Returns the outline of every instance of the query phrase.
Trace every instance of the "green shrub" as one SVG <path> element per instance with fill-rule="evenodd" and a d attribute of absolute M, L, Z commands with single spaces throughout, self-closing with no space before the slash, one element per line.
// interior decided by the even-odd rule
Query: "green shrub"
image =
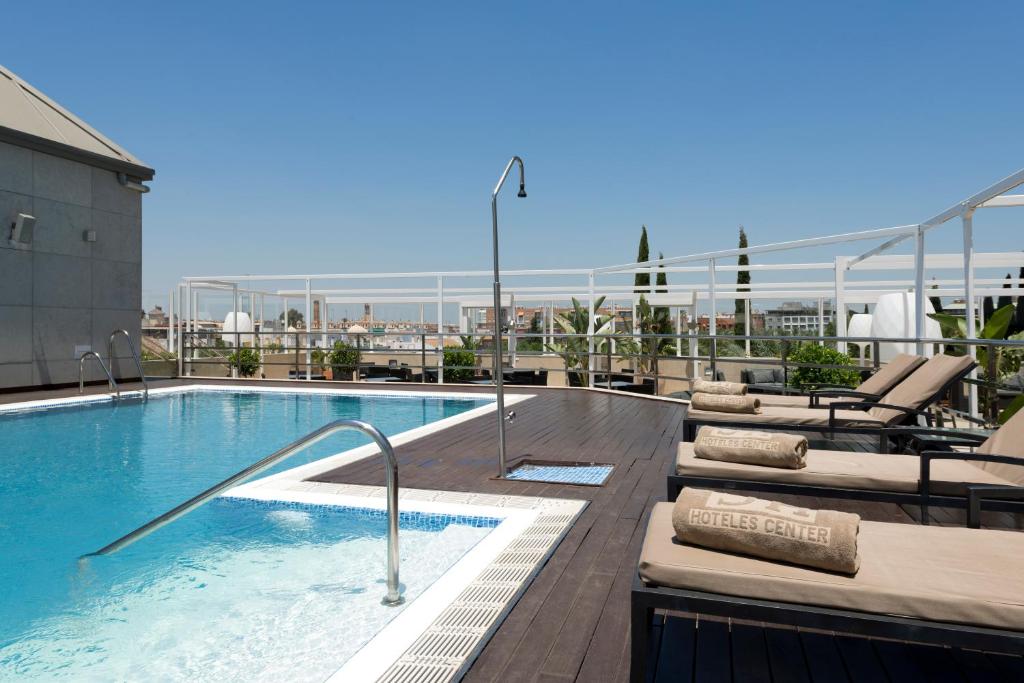
<path fill-rule="evenodd" d="M 857 371 L 838 368 L 819 368 L 799 367 L 789 370 L 789 383 L 794 386 L 802 388 L 812 388 L 818 385 L 840 385 L 852 387 L 860 383 L 860 375 Z M 854 365 L 853 361 L 849 356 L 834 349 L 812 343 L 808 343 L 801 346 L 788 355 L 788 362 L 792 364 L 803 363 L 825 365 Z"/>
<path fill-rule="evenodd" d="M 476 361 L 475 355 L 471 350 L 457 349 L 445 349 L 443 353 L 444 378 L 446 382 L 451 381 L 468 381 L 473 378 Z"/>
<path fill-rule="evenodd" d="M 336 341 L 333 346 L 330 352 L 326 354 L 326 362 L 332 369 L 333 380 L 343 380 L 350 379 L 353 372 L 357 369 L 361 355 L 359 349 L 342 341 Z"/>
<path fill-rule="evenodd" d="M 228 362 L 229 368 L 237 369 L 238 375 L 242 377 L 252 377 L 258 372 L 261 361 L 260 351 L 252 348 L 241 348 L 240 350 L 228 356 Z"/>
<path fill-rule="evenodd" d="M 781 351 L 781 345 L 778 340 L 760 339 L 751 340 L 751 356 L 757 358 L 779 358 Z"/>

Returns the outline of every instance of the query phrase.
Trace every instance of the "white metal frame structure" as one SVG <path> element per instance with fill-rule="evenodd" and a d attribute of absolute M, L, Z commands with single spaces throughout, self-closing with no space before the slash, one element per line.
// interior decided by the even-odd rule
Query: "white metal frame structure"
<path fill-rule="evenodd" d="M 682 332 L 682 312 L 694 321 L 700 301 L 708 303 L 708 333 L 716 335 L 719 299 L 775 300 L 800 299 L 819 302 L 819 331 L 824 330 L 823 301 L 831 300 L 834 312 L 845 312 L 850 304 L 873 303 L 879 295 L 895 291 L 914 291 L 916 308 L 915 335 L 911 340 L 921 349 L 925 342 L 925 296 L 964 297 L 969 340 L 977 338 L 975 318 L 979 299 L 989 296 L 1024 296 L 1024 284 L 1013 276 L 1009 290 L 998 277 L 975 278 L 978 269 L 1003 269 L 1024 267 L 1024 253 L 975 253 L 972 216 L 979 209 L 1024 206 L 1024 194 L 1005 194 L 1024 183 L 1024 168 L 919 223 L 810 238 L 594 268 L 501 271 L 504 291 L 502 305 L 538 303 L 552 314 L 545 314 L 545 338 L 555 335 L 553 316 L 555 303 L 566 303 L 572 298 L 586 300 L 590 312 L 589 343 L 593 373 L 595 300 L 602 295 L 611 303 L 627 302 L 634 310 L 642 294 L 653 305 L 673 308 L 677 334 Z M 325 344 L 330 304 L 419 304 L 423 324 L 423 307 L 435 304 L 437 330 L 444 330 L 444 305 L 458 305 L 463 308 L 484 304 L 494 289 L 482 283 L 494 275 L 489 270 L 263 275 L 229 275 L 186 277 L 170 294 L 169 347 L 181 347 L 183 335 L 197 330 L 198 294 L 201 290 L 232 294 L 234 311 L 239 311 L 240 297 L 246 297 L 253 320 L 262 320 L 265 297 L 279 298 L 287 311 L 287 300 L 304 300 L 306 321 L 312 322 L 312 301 L 320 300 L 321 338 Z M 745 254 L 749 256 L 809 248 L 872 241 L 879 243 L 857 256 L 836 256 L 832 261 L 736 265 L 723 263 Z M 831 274 L 817 281 L 751 283 L 744 291 L 718 284 L 718 274 L 740 271 L 811 271 Z M 958 217 L 962 220 L 963 254 L 926 254 L 926 233 Z M 703 273 L 706 282 L 670 285 L 662 291 L 656 291 L 654 274 Z M 651 274 L 651 290 L 638 293 L 631 283 L 599 284 L 599 280 L 636 274 Z M 852 272 L 913 271 L 913 279 L 860 280 L 849 277 Z M 963 277 L 924 281 L 928 270 L 961 270 Z M 374 281 L 409 282 L 407 287 L 345 287 Z M 914 243 L 913 255 L 892 255 L 884 253 L 912 239 Z M 846 337 L 846 315 L 836 315 L 836 337 Z M 971 413 L 977 412 L 977 389 L 971 385 Z M 481 280 L 480 286 L 457 286 L 460 280 Z M 442 360 L 438 353 L 438 374 L 443 382 Z M 306 343 L 307 378 L 311 352 Z M 268 283 L 286 283 L 285 288 L 272 288 Z"/>

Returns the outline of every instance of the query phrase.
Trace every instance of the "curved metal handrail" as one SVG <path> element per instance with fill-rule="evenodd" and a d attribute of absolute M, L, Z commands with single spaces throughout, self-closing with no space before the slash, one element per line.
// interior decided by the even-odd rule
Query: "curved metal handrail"
<path fill-rule="evenodd" d="M 97 352 L 91 350 L 83 353 L 80 358 L 79 385 L 79 394 L 84 394 L 84 370 L 86 358 L 94 357 L 102 368 L 108 379 L 108 383 L 111 389 L 115 390 L 116 398 L 118 401 L 121 397 L 119 386 L 110 371 Z"/>
<path fill-rule="evenodd" d="M 148 400 L 148 385 L 140 358 L 135 348 L 129 333 L 123 329 L 117 329 L 112 331 L 108 340 L 108 358 L 111 364 L 111 374 L 113 369 L 114 349 L 114 340 L 118 334 L 124 335 L 128 343 L 131 354 L 139 373 L 140 380 L 143 386 L 143 396 L 144 400 Z"/>
<path fill-rule="evenodd" d="M 398 469 L 396 456 L 388 439 L 374 426 L 358 420 L 345 419 L 332 422 L 299 439 L 255 463 L 100 549 L 83 557 L 107 555 L 117 552 L 205 504 L 225 490 L 243 482 L 300 451 L 342 430 L 353 429 L 370 436 L 376 443 L 385 459 L 387 482 L 387 514 L 388 518 L 387 541 L 387 594 L 381 602 L 386 605 L 396 605 L 404 602 L 399 590 L 398 503 Z"/>

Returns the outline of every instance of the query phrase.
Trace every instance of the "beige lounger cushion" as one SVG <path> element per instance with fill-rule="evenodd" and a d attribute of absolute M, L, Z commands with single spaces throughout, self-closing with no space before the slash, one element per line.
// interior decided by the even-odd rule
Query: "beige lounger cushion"
<path fill-rule="evenodd" d="M 701 410 L 695 408 L 691 405 L 687 413 L 688 418 L 709 422 L 730 422 L 756 425 L 763 424 L 820 426 L 824 428 L 828 428 L 829 411 L 818 408 L 802 408 L 771 406 L 762 406 L 760 414 L 740 414 Z M 836 411 L 837 425 L 846 426 L 863 426 L 876 427 L 883 426 L 882 421 L 871 416 L 868 411 L 848 410 Z"/>
<path fill-rule="evenodd" d="M 1020 410 L 976 450 L 980 453 L 1021 457 L 1021 465 L 977 462 L 977 466 L 992 474 L 1003 478 L 1016 485 L 1024 485 L 1024 410 Z"/>
<path fill-rule="evenodd" d="M 747 385 L 744 383 L 721 381 L 711 381 L 700 379 L 695 379 L 692 384 L 691 391 L 693 394 L 700 393 L 706 393 L 724 395 L 747 395 Z"/>
<path fill-rule="evenodd" d="M 922 357 L 910 354 L 899 354 L 884 365 L 876 372 L 854 389 L 855 391 L 879 395 L 885 393 L 907 377 L 926 360 Z M 804 395 L 790 395 L 758 394 L 763 406 L 809 407 L 809 397 Z M 837 401 L 860 401 L 853 397 L 821 397 L 818 404 L 824 406 Z"/>
<path fill-rule="evenodd" d="M 672 503 L 657 503 L 653 509 L 639 563 L 640 577 L 649 584 L 750 598 L 786 602 L 1013 630 L 1024 630 L 1024 533 L 861 521 L 858 541 L 861 567 L 854 577 L 686 545 L 676 542 L 672 519 Z"/>
<path fill-rule="evenodd" d="M 675 469 L 678 475 L 713 478 L 756 481 L 795 485 L 915 493 L 919 491 L 920 466 L 918 457 L 906 455 L 885 455 L 809 449 L 806 455 L 806 466 L 798 470 L 792 470 L 702 459 L 695 456 L 693 443 L 679 442 Z M 996 484 L 1005 485 L 1011 482 L 962 460 L 937 460 L 932 462 L 932 481 L 931 492 L 937 495 L 967 496 L 964 483 Z"/>
<path fill-rule="evenodd" d="M 779 394 L 756 394 L 761 400 L 762 407 L 789 407 L 806 408 L 810 407 L 810 398 L 808 395 L 796 394 L 783 395 Z M 819 405 L 826 406 L 831 402 L 840 400 L 847 401 L 854 401 L 859 400 L 854 398 L 847 398 L 843 399 L 827 397 L 823 397 L 819 399 Z"/>
<path fill-rule="evenodd" d="M 750 415 L 758 414 L 760 410 L 760 402 L 758 398 L 750 395 L 711 394 L 697 392 L 691 396 L 691 405 L 697 408 L 717 412 Z"/>
<path fill-rule="evenodd" d="M 890 360 L 856 388 L 857 391 L 874 394 L 883 394 L 889 391 L 897 384 L 906 378 L 927 360 L 922 356 L 910 354 L 899 354 Z"/>
<path fill-rule="evenodd" d="M 957 357 L 941 354 L 931 358 L 909 377 L 894 388 L 881 399 L 881 403 L 897 405 L 916 409 L 936 394 L 941 388 L 966 370 L 974 361 L 968 356 Z M 898 411 L 884 408 L 872 408 L 868 413 L 876 419 L 888 423 L 904 415 Z"/>

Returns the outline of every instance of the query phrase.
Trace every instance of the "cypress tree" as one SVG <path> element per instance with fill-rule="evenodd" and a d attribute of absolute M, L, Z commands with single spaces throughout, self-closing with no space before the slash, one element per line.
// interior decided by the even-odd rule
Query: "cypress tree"
<path fill-rule="evenodd" d="M 636 261 L 638 263 L 646 263 L 649 259 L 649 250 L 647 230 L 645 225 L 643 225 L 639 243 L 638 254 Z M 646 272 L 635 274 L 634 283 L 637 292 L 645 293 L 649 292 L 650 284 L 650 274 Z"/>
<path fill-rule="evenodd" d="M 748 300 L 742 299 L 735 299 L 734 332 L 737 335 L 743 335 L 747 334 L 745 327 L 745 317 Z M 749 291 L 750 277 L 750 272 L 747 270 L 739 270 L 737 273 L 737 291 Z M 747 237 L 742 224 L 739 228 L 739 239 L 738 246 L 741 250 L 747 248 L 748 244 Z M 738 258 L 738 264 L 740 267 L 749 266 L 749 258 L 747 254 L 743 253 Z"/>

